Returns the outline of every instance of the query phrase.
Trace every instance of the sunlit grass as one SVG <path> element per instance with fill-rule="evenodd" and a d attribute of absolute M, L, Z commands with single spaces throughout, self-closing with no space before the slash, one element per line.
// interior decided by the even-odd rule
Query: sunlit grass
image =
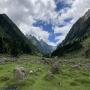
<path fill-rule="evenodd" d="M 47 80 L 45 77 L 48 72 L 48 71 L 50 68 L 50 66 L 48 65 L 46 65 L 42 63 L 40 63 L 41 57 L 26 55 L 24 56 L 20 56 L 22 57 L 18 58 L 16 62 L 8 62 L 2 65 L 1 63 L 0 66 L 0 87 L 15 87 L 16 85 L 17 89 L 18 90 L 90 90 L 90 74 L 89 70 L 86 69 L 83 64 L 85 64 L 90 61 L 89 59 L 86 59 L 87 62 L 86 63 L 84 58 L 77 58 L 71 59 L 67 59 L 67 62 L 63 61 L 66 59 L 62 58 L 60 66 L 60 70 L 59 74 L 55 74 L 50 80 Z M 32 70 L 34 71 L 38 69 L 36 68 L 40 68 L 40 71 L 37 71 L 32 74 L 29 74 L 25 80 L 21 80 L 20 82 L 16 83 L 14 82 L 13 77 L 13 69 L 18 65 L 23 66 L 28 71 Z M 83 65 L 79 68 L 72 68 L 73 63 L 77 64 L 80 63 Z M 82 62 L 79 61 L 83 60 L 82 61 Z"/>

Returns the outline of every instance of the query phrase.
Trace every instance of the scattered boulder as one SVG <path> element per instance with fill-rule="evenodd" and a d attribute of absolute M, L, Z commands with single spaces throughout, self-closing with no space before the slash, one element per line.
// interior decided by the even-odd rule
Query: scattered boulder
<path fill-rule="evenodd" d="M 90 63 L 88 63 L 83 66 L 88 70 L 90 70 Z"/>
<path fill-rule="evenodd" d="M 38 68 L 37 71 L 41 71 L 41 68 Z"/>
<path fill-rule="evenodd" d="M 89 49 L 85 51 L 85 54 L 86 58 L 90 57 L 90 49 Z"/>
<path fill-rule="evenodd" d="M 26 69 L 25 71 L 24 67 L 22 67 L 16 66 L 14 70 L 14 80 L 18 81 L 19 80 L 24 80 L 26 77 Z"/>
<path fill-rule="evenodd" d="M 53 58 L 44 58 L 44 56 L 41 60 L 41 61 L 43 64 L 47 64 L 51 65 L 55 62 L 58 61 L 58 57 L 57 56 Z"/>
<path fill-rule="evenodd" d="M 52 59 L 48 58 L 44 58 L 44 56 L 41 61 L 43 64 L 52 64 Z"/>
<path fill-rule="evenodd" d="M 37 68 L 33 70 L 30 70 L 29 73 L 31 75 L 35 74 L 33 75 L 37 75 L 37 73 L 42 71 L 41 68 Z"/>
<path fill-rule="evenodd" d="M 82 67 L 81 63 L 77 63 L 79 64 L 71 65 L 72 68 L 76 69 L 80 69 L 81 65 Z"/>
<path fill-rule="evenodd" d="M 38 68 L 34 71 L 37 72 L 41 72 L 43 70 L 40 68 Z"/>
<path fill-rule="evenodd" d="M 58 56 L 54 57 L 54 60 L 57 61 L 58 60 Z"/>
<path fill-rule="evenodd" d="M 60 68 L 60 64 L 59 61 L 54 62 L 51 66 L 51 70 L 50 70 L 52 73 L 53 74 L 59 73 Z"/>
<path fill-rule="evenodd" d="M 78 65 L 72 65 L 71 67 L 76 69 L 80 68 L 80 65 L 76 64 Z"/>
<path fill-rule="evenodd" d="M 46 80 L 50 80 L 53 79 L 54 76 L 52 72 L 50 71 L 49 70 L 45 77 Z"/>
<path fill-rule="evenodd" d="M 63 62 L 68 62 L 68 60 L 63 60 Z"/>

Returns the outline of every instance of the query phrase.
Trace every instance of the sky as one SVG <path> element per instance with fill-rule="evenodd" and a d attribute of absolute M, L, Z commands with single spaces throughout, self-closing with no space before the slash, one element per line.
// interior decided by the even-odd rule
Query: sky
<path fill-rule="evenodd" d="M 65 37 L 71 28 L 74 23 L 82 16 L 83 16 L 86 11 L 90 8 L 90 0 L 0 0 L 0 14 L 4 13 L 8 15 L 15 24 L 19 27 L 22 32 L 26 35 L 26 34 L 34 36 L 39 40 L 43 40 L 50 45 L 56 46 L 57 45 L 62 42 L 65 38 Z"/>

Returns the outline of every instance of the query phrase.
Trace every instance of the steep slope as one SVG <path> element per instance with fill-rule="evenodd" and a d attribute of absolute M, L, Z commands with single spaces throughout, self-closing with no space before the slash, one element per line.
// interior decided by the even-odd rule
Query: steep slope
<path fill-rule="evenodd" d="M 0 53 L 10 53 L 16 50 L 20 53 L 34 53 L 36 49 L 35 48 L 32 44 L 28 42 L 28 40 L 24 35 L 15 24 L 11 21 L 7 15 L 3 14 L 1 14 L 0 17 Z"/>
<path fill-rule="evenodd" d="M 69 53 L 70 51 L 70 53 L 74 51 L 80 51 L 84 48 L 87 48 L 87 46 L 83 45 L 85 44 L 89 44 L 87 45 L 90 46 L 90 43 L 87 43 L 87 42 L 83 44 L 86 39 L 90 37 L 90 10 L 88 10 L 85 15 L 80 18 L 73 26 L 67 35 L 65 39 L 57 48 L 52 54 L 52 55 L 56 55 L 60 56 L 66 53 Z M 89 42 L 90 42 L 90 41 L 87 41 Z"/>
<path fill-rule="evenodd" d="M 30 35 L 26 35 L 28 39 L 32 42 L 34 46 L 36 46 L 41 53 L 45 55 L 46 54 L 48 54 L 52 52 L 55 48 L 54 46 L 51 46 L 46 43 L 42 40 L 40 40 L 40 41 L 35 38 L 34 36 Z"/>

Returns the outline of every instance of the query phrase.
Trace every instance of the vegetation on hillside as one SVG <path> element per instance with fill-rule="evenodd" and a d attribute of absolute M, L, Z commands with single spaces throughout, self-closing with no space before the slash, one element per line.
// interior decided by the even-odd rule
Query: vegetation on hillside
<path fill-rule="evenodd" d="M 32 43 L 32 42 L 29 41 L 19 29 L 9 18 L 9 17 L 4 14 L 1 14 L 0 17 L 0 53 L 9 53 L 14 54 L 15 52 L 20 53 L 31 53 L 29 54 L 34 53 L 38 52 L 36 48 Z"/>
<path fill-rule="evenodd" d="M 87 48 L 87 46 L 85 47 L 85 45 L 84 44 L 85 44 L 89 44 L 87 45 L 90 46 L 90 43 L 87 43 L 90 42 L 90 41 L 89 41 L 85 43 L 84 43 L 83 45 L 82 41 L 83 42 L 88 38 L 90 38 L 90 13 L 89 15 L 90 11 L 90 10 L 88 11 L 87 11 L 85 15 L 82 17 L 74 24 L 69 32 L 66 37 L 64 41 L 63 39 L 63 41 L 52 54 L 52 56 L 61 56 L 65 54 L 69 53 L 73 54 L 71 53 L 74 52 L 78 51 L 79 54 L 81 49 L 82 51 L 84 47 L 85 48 Z"/>

